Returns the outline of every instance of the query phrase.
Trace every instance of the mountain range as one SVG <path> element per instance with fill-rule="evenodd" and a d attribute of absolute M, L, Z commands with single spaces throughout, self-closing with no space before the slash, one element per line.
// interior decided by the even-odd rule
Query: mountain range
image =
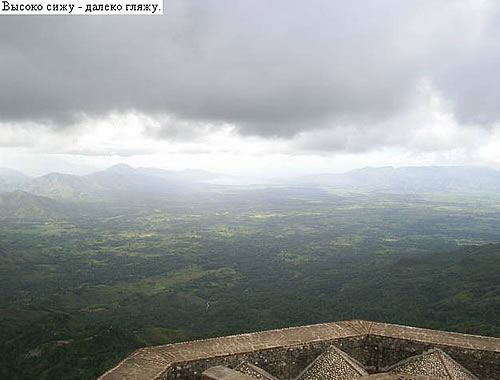
<path fill-rule="evenodd" d="M 72 200 L 107 199 L 135 195 L 151 196 L 187 192 L 193 190 L 207 189 L 210 182 L 221 178 L 220 174 L 196 170 L 173 171 L 150 168 L 134 168 L 125 164 L 118 164 L 105 170 L 82 176 L 67 174 L 53 173 L 38 177 L 29 177 L 20 172 L 10 169 L 0 169 L 0 193 L 19 191 L 50 198 Z M 496 193 L 500 191 L 500 171 L 488 168 L 470 167 L 404 167 L 400 168 L 386 167 L 375 168 L 367 167 L 340 174 L 326 174 L 297 177 L 284 182 L 276 182 L 270 185 L 277 187 L 310 187 L 339 189 L 349 191 L 389 192 L 400 193 L 444 192 L 479 192 Z"/>
<path fill-rule="evenodd" d="M 51 173 L 43 176 L 32 178 L 11 169 L 0 169 L 0 193 L 12 191 L 22 191 L 41 196 L 53 198 L 81 200 L 99 198 L 108 198 L 132 193 L 136 194 L 161 193 L 181 190 L 218 176 L 212 173 L 194 170 L 172 171 L 148 168 L 133 168 L 125 164 L 118 164 L 105 170 L 82 176 L 58 173 Z"/>
<path fill-rule="evenodd" d="M 430 166 L 428 167 L 403 167 L 399 168 L 389 167 L 367 167 L 339 174 L 324 174 L 307 176 L 291 180 L 290 183 L 305 185 L 325 186 L 334 188 L 364 191 L 377 191 L 410 193 L 429 192 L 500 192 L 500 171 L 494 169 L 479 167 L 466 167 L 454 166 L 444 167 Z"/>

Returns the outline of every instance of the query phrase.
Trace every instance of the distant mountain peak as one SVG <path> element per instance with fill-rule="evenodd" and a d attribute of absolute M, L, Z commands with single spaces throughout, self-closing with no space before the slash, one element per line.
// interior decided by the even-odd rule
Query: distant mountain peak
<path fill-rule="evenodd" d="M 52 172 L 44 175 L 38 178 L 52 179 L 69 178 L 76 178 L 81 177 L 76 175 L 63 173 L 56 172 Z"/>
<path fill-rule="evenodd" d="M 128 171 L 133 170 L 135 169 L 131 166 L 125 163 L 121 163 L 114 165 L 107 169 L 107 170 L 114 171 Z"/>

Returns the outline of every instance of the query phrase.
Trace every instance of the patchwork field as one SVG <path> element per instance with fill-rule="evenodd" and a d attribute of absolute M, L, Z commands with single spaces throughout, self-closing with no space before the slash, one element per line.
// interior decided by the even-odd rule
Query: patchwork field
<path fill-rule="evenodd" d="M 189 199 L 170 197 L 163 199 L 131 198 L 126 201 L 96 201 L 58 203 L 58 214 L 34 210 L 31 217 L 11 215 L 0 218 L 0 299 L 1 375 L 5 378 L 93 378 L 135 348 L 145 345 L 340 319 L 361 318 L 500 336 L 495 317 L 500 310 L 500 283 L 496 275 L 500 262 L 500 247 L 486 244 L 500 242 L 500 197 L 495 195 L 439 194 L 342 193 L 326 189 L 308 190 L 276 187 L 267 189 L 241 188 L 199 193 Z"/>

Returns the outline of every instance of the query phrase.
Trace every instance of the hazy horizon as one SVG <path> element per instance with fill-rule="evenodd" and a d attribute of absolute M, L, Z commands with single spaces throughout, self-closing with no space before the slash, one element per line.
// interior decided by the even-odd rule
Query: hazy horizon
<path fill-rule="evenodd" d="M 108 166 L 101 167 L 85 168 L 77 166 L 67 165 L 63 166 L 60 170 L 44 170 L 36 171 L 24 170 L 16 165 L 4 166 L 0 166 L 0 169 L 14 170 L 29 177 L 35 178 L 51 174 L 62 174 L 83 176 L 107 170 L 117 166 L 124 165 L 134 169 L 157 169 L 174 172 L 197 171 L 205 172 L 215 174 L 219 174 L 223 177 L 229 177 L 238 178 L 246 182 L 251 181 L 263 181 L 272 182 L 273 179 L 282 179 L 300 177 L 305 177 L 318 175 L 339 174 L 345 174 L 356 170 L 367 169 L 375 169 L 390 168 L 394 169 L 417 168 L 456 168 L 479 169 L 490 169 L 498 171 L 498 168 L 479 165 L 411 165 L 395 166 L 391 165 L 379 166 L 372 166 L 368 165 L 349 168 L 342 170 L 319 170 L 315 168 L 308 170 L 278 171 L 274 172 L 270 171 L 266 172 L 262 172 L 249 170 L 241 172 L 229 171 L 222 170 L 216 171 L 194 168 L 172 168 L 156 166 L 134 166 L 122 161 Z"/>

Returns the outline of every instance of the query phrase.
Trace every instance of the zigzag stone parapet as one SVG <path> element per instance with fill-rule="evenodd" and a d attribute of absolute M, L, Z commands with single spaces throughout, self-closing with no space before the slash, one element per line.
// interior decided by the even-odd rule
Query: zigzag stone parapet
<path fill-rule="evenodd" d="M 365 367 L 375 372 L 380 368 L 387 367 L 400 361 L 434 348 L 439 348 L 468 370 L 484 380 L 500 380 L 500 339 L 381 323 L 358 320 L 352 320 L 243 334 L 181 343 L 142 348 L 133 353 L 114 368 L 102 375 L 99 379 L 108 380 L 196 379 L 200 378 L 202 372 L 211 367 L 219 365 L 235 368 L 243 361 L 254 364 L 280 379 L 296 378 L 314 359 L 323 353 L 332 345 L 340 348 Z"/>
<path fill-rule="evenodd" d="M 322 354 L 317 358 L 300 374 L 296 380 L 352 380 L 368 374 L 364 369 L 362 365 L 351 358 L 342 351 L 332 345 L 327 351 Z"/>
<path fill-rule="evenodd" d="M 479 380 L 479 379 L 447 355 L 446 353 L 439 349 L 433 349 L 400 362 L 386 369 L 387 372 L 400 372 L 412 375 L 430 375 L 439 378 L 454 380 Z"/>

